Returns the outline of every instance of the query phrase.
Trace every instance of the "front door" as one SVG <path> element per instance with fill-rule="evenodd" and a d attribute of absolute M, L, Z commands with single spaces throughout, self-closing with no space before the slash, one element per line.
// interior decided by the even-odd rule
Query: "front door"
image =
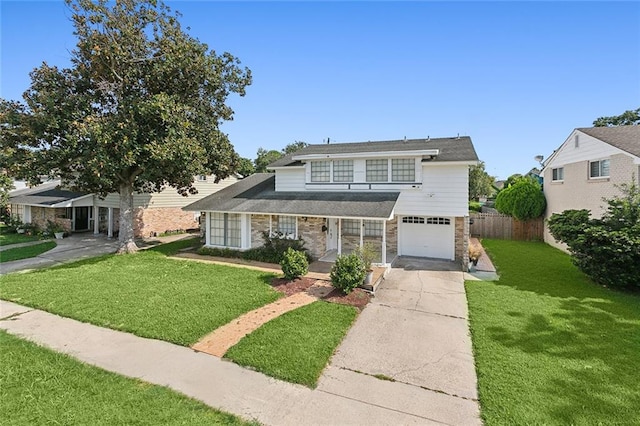
<path fill-rule="evenodd" d="M 75 230 L 80 231 L 89 230 L 89 207 L 75 207 Z"/>
<path fill-rule="evenodd" d="M 327 218 L 327 245 L 326 250 L 328 251 L 333 250 L 337 250 L 338 246 L 338 219 L 334 218 Z"/>

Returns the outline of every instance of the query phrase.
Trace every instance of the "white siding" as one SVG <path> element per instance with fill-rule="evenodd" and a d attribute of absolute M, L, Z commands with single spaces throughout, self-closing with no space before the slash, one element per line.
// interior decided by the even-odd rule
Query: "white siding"
<path fill-rule="evenodd" d="M 461 216 L 468 216 L 468 166 L 462 165 L 451 166 L 444 164 L 424 164 L 422 168 L 422 189 L 402 190 L 395 208 L 395 215 Z"/>
<path fill-rule="evenodd" d="M 305 191 L 305 169 L 301 167 L 299 168 L 283 169 L 279 169 L 276 171 L 275 186 L 276 191 Z"/>
<path fill-rule="evenodd" d="M 553 158 L 545 165 L 545 169 L 557 168 L 569 164 L 583 161 L 604 159 L 617 154 L 629 154 L 619 149 L 600 140 L 590 136 L 578 130 L 574 130 L 569 137 L 563 144 Z M 579 145 L 575 148 L 575 136 L 578 136 Z"/>
<path fill-rule="evenodd" d="M 194 187 L 198 190 L 197 194 L 185 197 L 181 195 L 173 188 L 169 187 L 158 193 L 147 194 L 143 193 L 134 193 L 133 199 L 134 207 L 153 207 L 157 208 L 170 207 L 182 207 L 194 202 L 202 198 L 218 191 L 238 181 L 237 177 L 230 177 L 214 184 L 214 176 L 208 176 L 206 182 L 202 181 L 194 181 Z M 108 195 L 103 201 L 96 196 L 96 205 L 102 207 L 108 207 L 119 208 L 119 196 L 116 192 Z"/>

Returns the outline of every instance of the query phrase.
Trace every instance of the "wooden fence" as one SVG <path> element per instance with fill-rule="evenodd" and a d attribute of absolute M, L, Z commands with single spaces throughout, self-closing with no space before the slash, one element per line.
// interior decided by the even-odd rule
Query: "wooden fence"
<path fill-rule="evenodd" d="M 532 241 L 542 241 L 544 228 L 543 218 L 539 218 L 526 221 L 519 221 L 507 215 L 491 213 L 474 213 L 470 215 L 470 232 L 472 236 L 478 237 L 513 240 Z"/>

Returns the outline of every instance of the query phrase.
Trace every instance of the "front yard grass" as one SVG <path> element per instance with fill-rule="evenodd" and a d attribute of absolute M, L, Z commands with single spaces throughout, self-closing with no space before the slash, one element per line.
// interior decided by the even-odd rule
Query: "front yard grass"
<path fill-rule="evenodd" d="M 0 331 L 0 401 L 0 416 L 4 425 L 50 424 L 87 424 L 98 425 L 137 424 L 242 425 L 249 424 L 234 416 L 212 409 L 201 403 L 162 387 L 123 377 L 77 361 L 65 355 L 57 353 Z"/>
<path fill-rule="evenodd" d="M 10 248 L 0 251 L 0 263 L 18 260 L 35 257 L 56 247 L 56 242 L 52 241 L 48 241 L 41 243 L 22 247 Z"/>
<path fill-rule="evenodd" d="M 177 242 L 167 247 L 149 250 L 131 255 L 109 255 L 24 274 L 11 274 L 0 277 L 0 298 L 97 325 L 133 333 L 140 336 L 159 339 L 182 345 L 191 345 L 204 335 L 244 313 L 274 301 L 282 296 L 268 284 L 275 275 L 245 269 L 170 259 L 161 252 L 170 252 L 186 242 Z"/>
<path fill-rule="evenodd" d="M 240 365 L 249 367 L 273 377 L 311 387 L 315 387 L 321 373 L 335 349 L 342 340 L 357 315 L 357 311 L 354 307 L 318 301 L 289 312 L 265 324 L 244 338 L 227 352 L 225 356 Z"/>
<path fill-rule="evenodd" d="M 5 227 L 0 227 L 0 246 L 4 246 L 14 244 L 38 240 L 39 236 L 14 233 L 7 232 Z"/>
<path fill-rule="evenodd" d="M 568 255 L 543 243 L 483 240 L 482 244 L 488 251 L 501 276 L 498 282 L 466 281 L 466 288 L 469 305 L 471 330 L 477 370 L 482 417 L 487 425 L 520 424 L 640 424 L 640 368 L 640 295 L 626 294 L 600 287 L 593 283 L 572 264 Z"/>

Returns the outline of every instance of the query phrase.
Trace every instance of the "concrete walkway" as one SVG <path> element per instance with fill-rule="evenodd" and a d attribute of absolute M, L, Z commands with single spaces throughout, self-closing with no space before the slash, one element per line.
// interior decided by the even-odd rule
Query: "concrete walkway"
<path fill-rule="evenodd" d="M 213 407 L 270 425 L 409 425 L 474 424 L 473 419 L 454 412 L 446 420 L 438 410 L 443 396 L 415 386 L 381 380 L 365 375 L 358 375 L 358 380 L 352 380 L 352 372 L 333 367 L 323 375 L 322 383 L 316 390 L 274 379 L 213 356 L 161 341 L 142 338 L 130 334 L 99 327 L 0 300 L 0 328 L 8 332 L 109 371 L 167 387 L 199 400 Z"/>
<path fill-rule="evenodd" d="M 468 324 L 467 305 L 462 272 L 453 270 L 433 271 L 434 261 L 414 261 L 399 262 L 391 271 L 378 289 L 376 296 L 359 317 L 336 352 L 317 388 L 346 396 L 357 395 L 358 399 L 377 404 L 383 404 L 399 410 L 406 410 L 448 424 L 480 425 L 476 375 Z M 374 389 L 385 385 L 388 391 L 380 394 Z M 453 265 L 443 264 L 443 269 L 454 269 Z M 379 378 L 389 380 L 381 385 Z"/>

